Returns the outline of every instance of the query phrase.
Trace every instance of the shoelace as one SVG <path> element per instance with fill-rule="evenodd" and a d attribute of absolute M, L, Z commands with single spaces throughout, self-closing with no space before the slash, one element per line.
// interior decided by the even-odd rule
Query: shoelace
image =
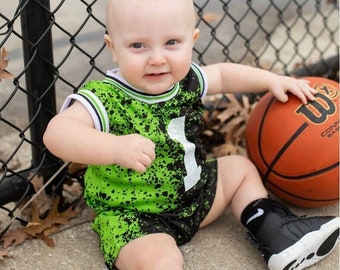
<path fill-rule="evenodd" d="M 280 203 L 277 202 L 272 200 L 272 210 L 276 213 L 280 215 L 282 217 L 289 217 L 287 216 L 294 217 L 298 217 L 298 216 L 292 213 L 290 209 L 289 209 L 285 206 Z"/>

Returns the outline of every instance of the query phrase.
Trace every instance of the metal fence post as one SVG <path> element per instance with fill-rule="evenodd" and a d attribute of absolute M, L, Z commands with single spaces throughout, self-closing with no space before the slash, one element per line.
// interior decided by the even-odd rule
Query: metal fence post
<path fill-rule="evenodd" d="M 21 23 L 23 39 L 23 46 L 26 82 L 26 89 L 29 94 L 27 98 L 29 119 L 32 124 L 30 128 L 31 140 L 35 146 L 32 149 L 32 167 L 38 167 L 41 162 L 42 156 L 41 149 L 44 148 L 42 140 L 43 134 L 48 123 L 56 111 L 56 104 L 54 80 L 53 49 L 51 27 L 53 25 L 51 22 L 52 17 L 50 11 L 50 0 L 33 0 L 27 2 L 23 9 L 21 17 Z M 49 167 L 49 160 L 45 161 L 42 170 Z"/>
<path fill-rule="evenodd" d="M 28 1 L 20 1 L 21 9 L 21 20 L 22 36 L 24 60 L 28 110 L 31 148 L 32 154 L 31 167 L 15 174 L 6 177 L 0 184 L 0 189 L 2 194 L 0 200 L 0 205 L 21 199 L 33 192 L 32 186 L 28 177 L 31 172 L 37 173 L 46 179 L 50 177 L 60 166 L 55 157 L 47 151 L 42 141 L 43 135 L 48 123 L 56 112 L 56 103 L 53 56 L 53 49 L 51 28 L 53 24 L 53 17 L 50 11 L 50 0 L 30 0 Z"/>

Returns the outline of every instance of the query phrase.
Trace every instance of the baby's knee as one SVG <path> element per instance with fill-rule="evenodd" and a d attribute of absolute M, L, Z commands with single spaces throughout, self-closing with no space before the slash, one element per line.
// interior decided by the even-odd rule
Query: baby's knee
<path fill-rule="evenodd" d="M 232 171 L 236 170 L 237 171 L 255 171 L 257 170 L 255 166 L 247 157 L 239 155 L 229 155 L 231 156 L 226 156 L 219 158 L 219 170 L 224 168 L 227 170 Z"/>
<path fill-rule="evenodd" d="M 167 269 L 171 270 L 176 269 L 183 269 L 183 264 L 184 262 L 183 257 L 181 251 L 177 248 L 178 249 L 173 249 L 164 253 L 161 253 L 159 258 L 155 257 L 155 260 L 158 261 L 154 264 L 157 266 L 153 269 Z M 149 269 L 151 268 L 146 268 Z"/>
<path fill-rule="evenodd" d="M 252 161 L 246 157 L 242 156 L 239 156 L 240 160 L 240 165 L 241 163 L 240 167 L 241 166 L 245 169 L 247 169 L 252 172 L 256 172 L 257 174 L 257 169 Z"/>
<path fill-rule="evenodd" d="M 239 156 L 235 155 L 236 156 L 226 156 L 219 159 L 219 164 L 218 168 L 219 172 L 219 180 L 228 191 L 233 190 L 233 186 L 236 189 L 245 182 L 252 182 L 256 183 L 260 182 L 260 178 L 257 170 L 254 164 L 247 158 L 243 156 Z"/>
<path fill-rule="evenodd" d="M 150 270 L 154 269 L 175 270 L 183 270 L 183 257 L 181 252 L 172 238 L 165 234 L 151 234 L 143 237 L 138 238 L 132 241 L 124 247 L 121 250 L 116 260 L 115 264 L 118 269 L 145 269 Z"/>
<path fill-rule="evenodd" d="M 160 249 L 154 250 L 151 252 L 146 252 L 142 251 L 138 254 L 136 259 L 139 260 L 138 265 L 141 267 L 138 269 L 146 269 L 151 270 L 149 269 L 179 270 L 183 269 L 183 258 L 182 254 L 178 248 L 176 250 L 175 248 L 171 249 L 165 248 L 167 249 Z"/>

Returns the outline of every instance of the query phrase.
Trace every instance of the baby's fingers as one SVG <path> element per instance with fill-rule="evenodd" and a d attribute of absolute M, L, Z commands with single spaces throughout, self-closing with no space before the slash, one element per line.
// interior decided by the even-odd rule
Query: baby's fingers
<path fill-rule="evenodd" d="M 276 92 L 276 97 L 282 102 L 286 102 L 288 99 L 287 91 L 294 95 L 299 99 L 300 99 L 303 104 L 307 104 L 308 100 L 312 101 L 316 100 L 314 95 L 318 92 L 316 90 L 309 86 L 309 82 L 307 80 L 301 79 L 297 79 L 289 78 L 289 83 L 285 85 L 284 90 L 283 92 Z"/>
<path fill-rule="evenodd" d="M 138 160 L 135 165 L 134 168 L 137 172 L 144 173 L 148 167 L 150 167 L 154 159 L 154 156 L 153 158 L 148 155 L 143 153 Z"/>
<path fill-rule="evenodd" d="M 298 97 L 302 100 L 304 104 L 307 103 L 307 100 L 314 101 L 315 99 L 315 95 L 317 92 L 318 91 L 311 87 L 310 88 L 309 82 L 308 80 L 302 79 L 298 79 L 297 82 L 299 88 L 298 89 L 300 90 L 297 94 Z"/>

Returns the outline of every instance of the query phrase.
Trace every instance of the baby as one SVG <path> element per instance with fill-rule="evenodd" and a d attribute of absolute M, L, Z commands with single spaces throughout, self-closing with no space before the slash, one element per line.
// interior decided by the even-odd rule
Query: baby
<path fill-rule="evenodd" d="M 89 165 L 85 175 L 85 197 L 88 204 L 97 214 L 92 226 L 100 238 L 103 255 L 110 269 L 151 269 L 170 270 L 183 269 L 183 257 L 178 246 L 190 241 L 198 229 L 212 223 L 230 206 L 236 219 L 247 228 L 249 239 L 257 246 L 270 269 L 302 269 L 324 258 L 335 247 L 339 233 L 339 217 L 297 217 L 285 207 L 270 198 L 254 165 L 245 157 L 234 155 L 208 160 L 199 135 L 202 127 L 202 96 L 220 93 L 237 93 L 271 91 L 278 100 L 285 102 L 288 98 L 287 91 L 296 96 L 304 103 L 314 99 L 315 91 L 309 87 L 307 81 L 277 75 L 267 71 L 238 64 L 222 63 L 201 67 L 192 62 L 192 49 L 199 36 L 199 31 L 196 27 L 195 13 L 192 0 L 107 0 L 107 34 L 104 38 L 114 61 L 119 68 L 108 71 L 105 79 L 91 81 L 66 99 L 60 113 L 51 120 L 44 135 L 44 142 L 51 152 L 62 159 Z"/>

